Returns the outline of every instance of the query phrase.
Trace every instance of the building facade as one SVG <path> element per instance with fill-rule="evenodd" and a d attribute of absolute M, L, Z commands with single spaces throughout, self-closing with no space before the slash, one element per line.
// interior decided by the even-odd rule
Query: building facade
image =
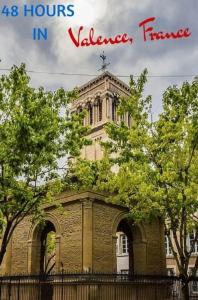
<path fill-rule="evenodd" d="M 128 272 L 129 270 L 129 262 L 128 243 L 128 239 L 126 235 L 122 232 L 118 232 L 117 235 L 117 244 L 116 248 L 117 258 L 117 271 L 123 273 Z M 169 241 L 167 236 L 165 235 L 164 237 L 165 241 L 166 265 L 166 274 L 170 276 L 177 276 L 179 275 L 179 271 L 171 249 Z M 189 262 L 189 274 L 190 274 L 195 264 L 196 259 L 198 255 L 198 243 L 196 243 Z M 195 232 L 190 233 L 187 238 L 187 244 L 189 250 L 191 248 L 190 247 L 195 237 Z M 198 291 L 198 285 L 196 285 L 197 293 Z"/>
<path fill-rule="evenodd" d="M 166 262 L 167 274 L 170 275 L 179 275 L 179 271 L 175 260 L 171 249 L 169 241 L 167 236 L 165 234 L 165 246 L 166 258 Z M 198 255 L 198 243 L 195 243 L 195 244 L 189 263 L 189 275 L 195 265 L 195 262 Z M 189 250 L 195 238 L 195 232 L 190 233 L 192 234 L 188 234 L 187 239 L 187 247 Z M 198 293 L 198 290 L 197 291 Z"/>

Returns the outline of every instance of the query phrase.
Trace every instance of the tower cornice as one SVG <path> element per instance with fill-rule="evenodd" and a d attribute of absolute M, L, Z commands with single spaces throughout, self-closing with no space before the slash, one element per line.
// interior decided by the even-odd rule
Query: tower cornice
<path fill-rule="evenodd" d="M 98 84 L 104 80 L 105 79 L 109 79 L 115 83 L 121 88 L 129 92 L 130 90 L 129 86 L 121 80 L 111 73 L 107 71 L 106 71 L 100 75 L 89 81 L 85 84 L 81 86 L 78 89 L 80 97 L 83 94 L 88 90 L 94 86 Z"/>

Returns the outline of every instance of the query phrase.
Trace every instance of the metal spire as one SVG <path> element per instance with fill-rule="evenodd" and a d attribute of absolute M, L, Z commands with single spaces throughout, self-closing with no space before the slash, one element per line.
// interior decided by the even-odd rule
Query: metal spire
<path fill-rule="evenodd" d="M 98 70 L 104 72 L 106 71 L 108 65 L 109 65 L 111 64 L 106 62 L 106 58 L 107 58 L 104 52 L 103 50 L 103 52 L 100 56 L 100 57 L 102 60 L 102 65 L 101 69 Z"/>

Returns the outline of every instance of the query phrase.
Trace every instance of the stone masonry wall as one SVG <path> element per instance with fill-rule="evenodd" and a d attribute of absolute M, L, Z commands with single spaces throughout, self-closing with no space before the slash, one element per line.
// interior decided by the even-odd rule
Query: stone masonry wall
<path fill-rule="evenodd" d="M 116 272 L 116 231 L 119 223 L 126 215 L 126 209 L 116 205 L 105 202 L 103 197 L 98 194 L 90 192 L 87 192 L 68 196 L 67 193 L 60 198 L 62 205 L 61 210 L 54 206 L 45 208 L 45 220 L 51 222 L 54 226 L 56 230 L 56 267 L 55 272 L 60 272 L 62 268 L 67 271 L 72 272 L 80 272 L 84 270 L 91 270 L 99 272 Z M 32 225 L 30 217 L 26 217 L 18 226 L 15 231 L 10 245 L 7 252 L 7 256 L 4 261 L 4 273 L 18 274 L 39 272 L 40 264 L 40 244 L 41 230 L 36 224 Z M 159 219 L 151 224 L 146 224 L 139 226 L 132 226 L 134 258 L 134 269 L 136 274 L 163 274 L 165 270 L 165 259 L 163 235 L 163 229 Z"/>

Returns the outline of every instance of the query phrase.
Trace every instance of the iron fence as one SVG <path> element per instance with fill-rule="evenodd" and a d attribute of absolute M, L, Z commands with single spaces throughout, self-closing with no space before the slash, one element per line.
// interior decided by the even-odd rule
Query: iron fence
<path fill-rule="evenodd" d="M 0 300 L 181 300 L 182 296 L 181 292 L 182 284 L 181 280 L 177 277 L 159 276 L 150 276 L 123 274 L 99 274 L 87 273 L 71 274 L 62 272 L 61 274 L 39 275 L 34 275 L 6 276 L 0 277 Z M 189 285 L 190 300 L 198 299 L 198 278 L 191 278 Z"/>

